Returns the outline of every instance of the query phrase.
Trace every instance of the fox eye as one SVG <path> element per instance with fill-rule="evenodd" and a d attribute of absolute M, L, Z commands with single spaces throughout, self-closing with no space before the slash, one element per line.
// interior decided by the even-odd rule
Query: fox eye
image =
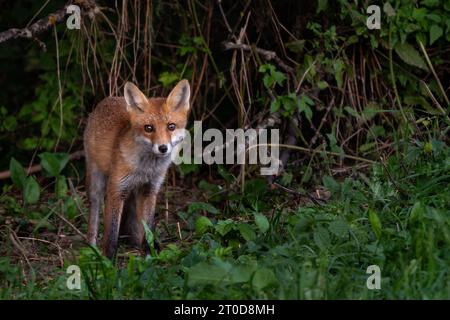
<path fill-rule="evenodd" d="M 173 123 L 170 123 L 171 124 L 168 124 L 167 128 L 169 129 L 167 130 L 174 131 L 176 127 L 177 126 Z"/>
<path fill-rule="evenodd" d="M 145 125 L 144 128 L 145 131 L 149 133 L 152 132 L 153 132 L 154 128 L 152 125 Z"/>

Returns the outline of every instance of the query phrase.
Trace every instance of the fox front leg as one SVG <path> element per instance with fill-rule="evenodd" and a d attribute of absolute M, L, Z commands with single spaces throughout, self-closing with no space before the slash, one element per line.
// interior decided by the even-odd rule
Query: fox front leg
<path fill-rule="evenodd" d="M 109 192 L 108 190 L 107 195 L 104 219 L 104 228 L 103 247 L 103 251 L 104 255 L 111 259 L 114 259 L 117 249 L 120 225 L 123 209 L 125 196 L 118 192 Z"/>
<path fill-rule="evenodd" d="M 137 197 L 136 208 L 136 214 L 137 218 L 135 222 L 137 224 L 135 227 L 136 233 L 132 235 L 133 239 L 132 238 L 133 243 L 144 248 L 145 251 L 148 251 L 149 247 L 146 241 L 144 241 L 145 235 L 145 231 L 143 225 L 142 226 L 143 220 L 153 232 L 155 225 L 155 209 L 157 197 L 157 193 L 147 187 L 140 191 Z"/>

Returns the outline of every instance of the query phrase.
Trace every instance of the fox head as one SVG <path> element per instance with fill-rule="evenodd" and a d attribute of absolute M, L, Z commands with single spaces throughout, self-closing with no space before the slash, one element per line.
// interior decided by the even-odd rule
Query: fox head
<path fill-rule="evenodd" d="M 124 96 L 130 117 L 130 125 L 135 134 L 135 139 L 137 143 L 141 144 L 150 152 L 158 156 L 163 157 L 170 155 L 173 147 L 181 141 L 184 137 L 189 108 L 190 90 L 189 82 L 186 80 L 181 80 L 173 89 L 167 98 L 147 98 L 134 84 L 127 82 L 124 89 Z"/>

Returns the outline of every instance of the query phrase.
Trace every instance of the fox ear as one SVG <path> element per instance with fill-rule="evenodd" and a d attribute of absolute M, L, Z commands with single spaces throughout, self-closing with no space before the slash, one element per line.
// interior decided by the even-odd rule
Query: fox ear
<path fill-rule="evenodd" d="M 145 95 L 139 90 L 137 86 L 130 82 L 126 82 L 125 86 L 124 87 L 124 97 L 126 101 L 127 105 L 127 110 L 130 111 L 138 111 L 143 112 L 146 104 L 147 103 L 147 99 Z"/>
<path fill-rule="evenodd" d="M 189 101 L 190 97 L 190 87 L 189 83 L 185 78 L 178 83 L 170 93 L 167 99 L 166 103 L 169 108 L 174 111 L 188 111 L 190 107 Z"/>

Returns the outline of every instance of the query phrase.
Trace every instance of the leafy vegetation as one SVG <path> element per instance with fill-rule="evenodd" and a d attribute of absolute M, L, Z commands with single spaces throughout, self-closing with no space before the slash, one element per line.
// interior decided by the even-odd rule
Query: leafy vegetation
<path fill-rule="evenodd" d="M 84 8 L 81 30 L 67 30 L 64 23 L 55 25 L 35 39 L 18 39 L 0 43 L 2 66 L 0 104 L 1 193 L 0 198 L 0 299 L 367 299 L 441 299 L 450 297 L 450 215 L 449 80 L 450 4 L 435 0 L 386 0 L 381 7 L 381 30 L 367 30 L 366 3 L 351 1 L 230 1 L 179 1 L 127 2 L 121 7 L 111 6 L 105 1 L 97 1 L 99 12 Z M 188 78 L 192 87 L 192 120 L 202 120 L 203 128 L 279 128 L 283 139 L 281 155 L 286 165 L 280 177 L 260 177 L 256 166 L 235 166 L 184 164 L 171 168 L 158 205 L 158 225 L 155 231 L 145 230 L 151 253 L 145 257 L 122 244 L 117 261 L 108 261 L 96 248 L 86 247 L 87 212 L 82 155 L 82 134 L 87 113 L 106 95 L 120 95 L 125 81 L 135 82 L 149 96 L 165 96 L 179 79 Z M 24 26 L 64 6 L 66 1 L 0 2 L 0 8 L 9 15 L 0 21 L 0 30 Z M 70 290 L 66 287 L 68 265 L 81 267 L 82 290 Z M 381 290 L 369 290 L 366 285 L 368 266 L 377 264 L 381 270 Z M 153 238 L 162 246 L 154 249 Z"/>
<path fill-rule="evenodd" d="M 282 202 L 288 200 L 282 194 L 270 195 L 264 180 L 250 181 L 255 187 L 242 194 L 230 194 L 226 196 L 236 208 L 223 212 L 216 211 L 208 217 L 195 210 L 190 214 L 180 212 L 179 215 L 188 217 L 188 229 L 195 231 L 191 240 L 168 244 L 160 251 L 145 257 L 130 255 L 125 258 L 125 267 L 117 267 L 94 248 L 83 248 L 78 259 L 72 262 L 80 265 L 83 279 L 82 290 L 69 291 L 66 286 L 67 275 L 63 274 L 52 280 L 43 292 L 39 285 L 28 286 L 25 292 L 17 281 L 17 270 L 8 264 L 8 259 L 2 258 L 2 297 L 13 296 L 17 298 L 73 298 L 116 299 L 120 298 L 171 299 L 338 299 L 383 298 L 393 299 L 447 298 L 449 289 L 449 263 L 450 218 L 448 214 L 450 191 L 447 186 L 450 180 L 450 149 L 435 141 L 436 148 L 430 153 L 420 145 L 410 146 L 405 158 L 392 156 L 385 165 L 374 166 L 369 178 L 361 172 L 357 178 L 348 178 L 339 182 L 328 176 L 324 179 L 324 183 L 333 193 L 327 204 L 301 206 L 292 210 L 283 207 Z M 371 265 L 379 265 L 382 271 L 382 290 L 369 291 L 366 286 L 366 268 Z M 267 199 L 275 202 L 269 216 L 260 213 L 268 206 Z M 401 190 L 395 187 L 401 183 Z M 154 244 L 150 236 L 149 243 Z"/>

